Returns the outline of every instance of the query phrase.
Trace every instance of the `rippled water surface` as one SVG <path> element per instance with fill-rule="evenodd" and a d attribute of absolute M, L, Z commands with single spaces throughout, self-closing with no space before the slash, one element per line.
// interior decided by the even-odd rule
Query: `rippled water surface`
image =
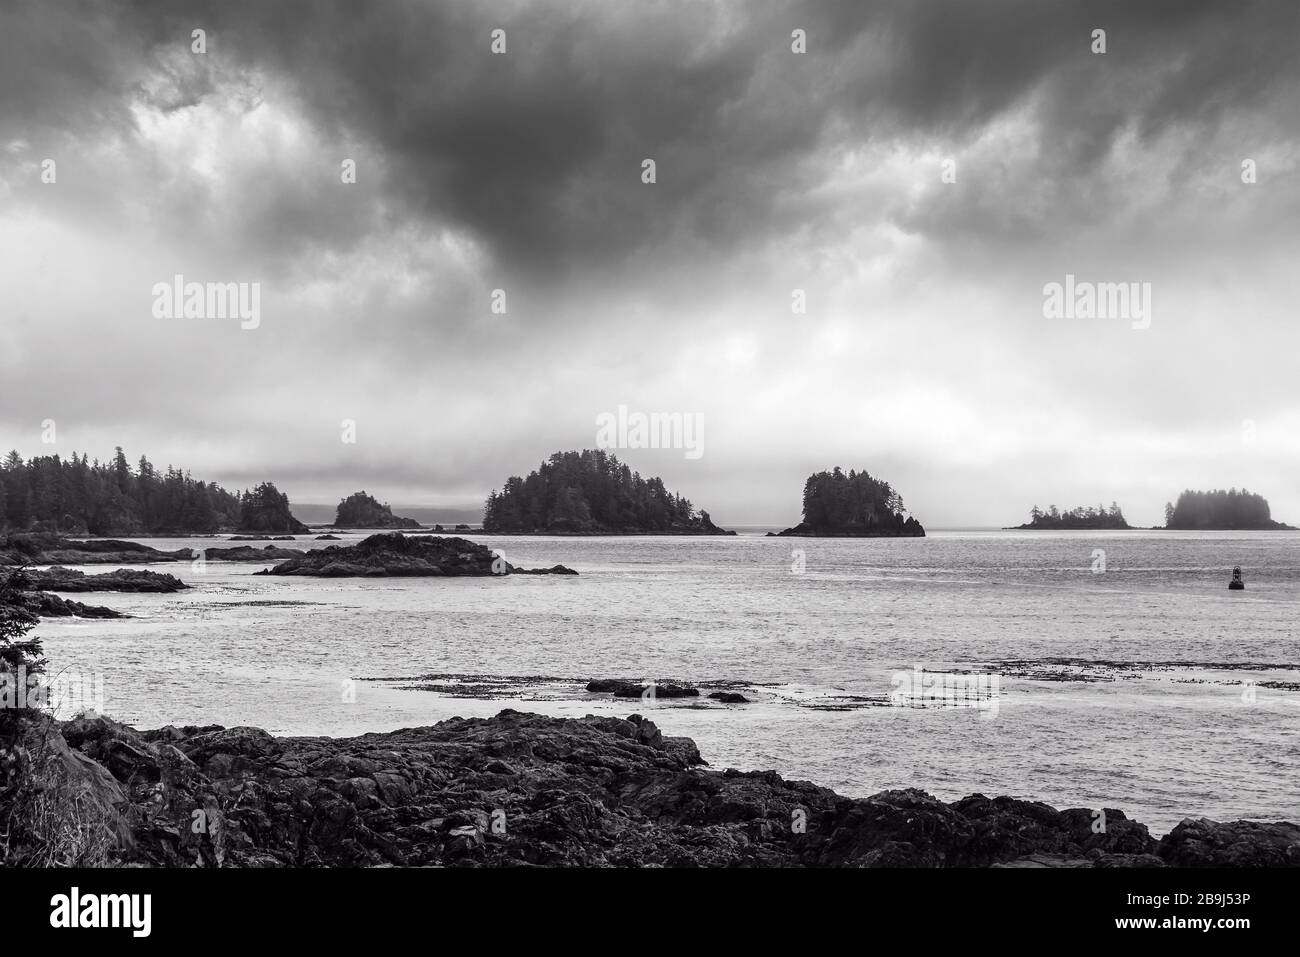
<path fill-rule="evenodd" d="M 646 713 L 669 734 L 693 736 L 711 765 L 772 769 L 856 795 L 915 785 L 950 800 L 975 791 L 1039 799 L 1057 806 L 1118 807 L 1162 834 L 1184 817 L 1300 819 L 1300 627 L 1300 533 L 1054 533 L 953 531 L 917 540 L 828 540 L 763 538 L 484 538 L 517 566 L 570 565 L 581 575 L 471 579 L 320 579 L 253 576 L 262 565 L 210 562 L 200 574 L 185 563 L 158 566 L 195 586 L 179 595 L 69 595 L 136 615 L 123 621 L 45 620 L 40 627 L 52 669 L 102 673 L 106 713 L 137 726 L 210 723 L 256 725 L 276 733 L 340 735 L 432 723 L 453 715 L 489 715 L 504 707 L 566 715 Z M 913 668 L 997 675 L 997 708 L 889 706 L 892 678 Z M 754 704 L 726 706 L 710 701 L 617 701 L 582 690 L 588 678 L 610 677 L 738 683 Z M 150 540 L 161 549 L 223 545 L 211 539 Z M 1243 565 L 1248 590 L 1230 593 L 1225 587 L 1233 564 Z M 362 538 L 349 533 L 336 544 L 303 539 L 287 547 L 324 547 Z M 355 701 L 344 700 L 347 679 L 357 679 Z"/>

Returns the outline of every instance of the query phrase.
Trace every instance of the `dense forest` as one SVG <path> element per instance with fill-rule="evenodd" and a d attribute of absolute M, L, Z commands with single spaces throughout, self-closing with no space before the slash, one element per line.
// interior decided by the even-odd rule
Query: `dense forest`
<path fill-rule="evenodd" d="M 1117 503 L 1112 502 L 1109 509 L 1100 504 L 1096 507 L 1079 507 L 1061 512 L 1053 504 L 1045 512 L 1036 505 L 1030 510 L 1031 521 L 1018 527 L 1022 529 L 1126 529 L 1130 527 Z"/>
<path fill-rule="evenodd" d="M 687 499 L 667 491 L 659 477 L 644 478 L 603 450 L 557 453 L 526 477 L 510 476 L 500 492 L 493 491 L 486 500 L 483 527 L 488 532 L 612 533 L 633 532 L 721 534 L 706 512 L 698 511 Z"/>
<path fill-rule="evenodd" d="M 1272 520 L 1268 502 L 1259 494 L 1233 488 L 1229 490 L 1196 491 L 1185 490 L 1179 496 L 1176 504 L 1167 504 L 1165 510 L 1166 529 L 1269 529 L 1290 527 Z"/>
<path fill-rule="evenodd" d="M 419 528 L 419 523 L 413 519 L 394 516 L 388 503 L 382 504 L 363 490 L 341 501 L 338 507 L 334 524 L 335 528 Z"/>
<path fill-rule="evenodd" d="M 119 446 L 111 462 L 90 461 L 86 455 L 33 457 L 25 462 L 15 450 L 0 465 L 0 532 L 44 531 L 72 535 L 126 536 L 177 533 L 210 533 L 227 529 L 255 531 L 306 531 L 288 512 L 288 499 L 268 482 L 238 496 L 213 483 L 206 483 L 170 466 L 161 473 L 143 456 L 133 469 Z"/>
<path fill-rule="evenodd" d="M 838 465 L 833 470 L 813 474 L 806 481 L 803 496 L 803 522 L 794 528 L 785 530 L 782 535 L 845 536 L 924 536 L 924 529 L 915 518 L 905 516 L 905 508 L 902 498 L 888 483 L 871 477 L 866 471 L 850 470 L 846 475 Z"/>

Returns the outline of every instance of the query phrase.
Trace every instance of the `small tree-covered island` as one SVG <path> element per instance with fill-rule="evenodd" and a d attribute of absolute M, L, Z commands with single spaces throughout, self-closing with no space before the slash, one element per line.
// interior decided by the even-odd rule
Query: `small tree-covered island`
<path fill-rule="evenodd" d="M 241 507 L 238 531 L 265 534 L 275 533 L 286 534 L 309 534 L 311 529 L 292 515 L 288 495 L 280 492 L 272 482 L 262 482 L 251 492 L 245 491 L 240 498 Z"/>
<path fill-rule="evenodd" d="M 353 494 L 341 501 L 338 507 L 333 527 L 338 528 L 420 528 L 419 524 L 416 520 L 393 515 L 391 508 L 387 503 L 381 504 L 363 490 Z"/>
<path fill-rule="evenodd" d="M 812 474 L 805 483 L 803 498 L 803 520 L 798 526 L 768 535 L 819 537 L 924 537 L 926 531 L 914 517 L 906 516 L 902 497 L 887 483 L 872 477 L 865 471 L 844 473 L 838 465 L 831 471 Z"/>
<path fill-rule="evenodd" d="M 1117 503 L 1113 502 L 1109 509 L 1102 505 L 1072 508 L 1061 513 L 1055 505 L 1051 505 L 1045 512 L 1036 505 L 1031 509 L 1030 522 L 1015 527 L 1018 529 L 1051 530 L 1124 529 L 1131 529 Z"/>
<path fill-rule="evenodd" d="M 483 531 L 488 533 L 539 534 L 661 534 L 716 535 L 735 534 L 717 527 L 704 510 L 697 511 L 690 501 L 667 490 L 659 477 L 644 478 L 604 450 L 557 452 L 525 478 L 511 476 L 500 491 L 489 494 L 485 505 Z"/>
<path fill-rule="evenodd" d="M 1165 528 L 1173 530 L 1294 530 L 1293 526 L 1273 520 L 1268 502 L 1259 494 L 1233 488 L 1228 490 L 1197 491 L 1185 490 L 1180 494 L 1176 503 L 1167 503 L 1165 509 Z"/>

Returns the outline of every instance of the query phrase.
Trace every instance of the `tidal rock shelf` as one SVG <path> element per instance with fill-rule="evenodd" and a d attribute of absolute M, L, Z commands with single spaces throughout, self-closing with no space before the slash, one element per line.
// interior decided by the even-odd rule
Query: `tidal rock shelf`
<path fill-rule="evenodd" d="M 27 603 L 29 610 L 41 617 L 68 617 L 106 619 L 123 619 L 131 616 L 107 607 L 88 605 L 77 601 L 64 599 L 60 596 L 45 592 L 30 592 Z"/>
<path fill-rule="evenodd" d="M 172 551 L 164 551 L 134 542 L 107 539 L 83 541 L 71 540 L 47 534 L 23 533 L 0 538 L 0 566 L 49 565 L 81 565 L 102 564 L 131 565 L 186 561 L 196 557 L 189 548 Z"/>
<path fill-rule="evenodd" d="M 285 548 L 280 546 L 267 545 L 261 548 L 250 546 L 238 546 L 226 548 L 205 548 L 205 558 L 212 561 L 265 563 L 270 562 L 277 562 L 300 557 L 306 554 L 306 550 Z"/>
<path fill-rule="evenodd" d="M 39 617 L 70 617 L 108 619 L 128 618 L 132 616 L 105 607 L 89 605 L 66 599 L 43 589 L 73 592 L 108 591 L 170 591 L 187 587 L 171 576 L 139 571 L 123 571 L 88 576 L 81 572 L 55 567 L 43 572 L 20 570 L 0 573 L 0 587 L 26 611 Z M 4 603 L 0 601 L 0 613 L 5 613 Z"/>
<path fill-rule="evenodd" d="M 807 782 L 784 780 L 778 773 L 709 770 L 691 739 L 666 737 L 643 716 L 555 718 L 506 710 L 492 718 L 453 718 L 436 725 L 342 739 L 274 736 L 255 728 L 170 727 L 141 732 L 102 717 L 33 724 L 27 749 L 41 749 L 80 797 L 79 814 L 93 814 L 113 838 L 103 864 L 150 866 L 662 866 L 1037 867 L 1300 866 L 1300 828 L 1293 824 L 1186 820 L 1159 841 L 1117 809 L 1105 809 L 1101 834 L 1094 809 L 1057 810 L 1043 803 L 976 794 L 948 804 L 916 789 L 894 790 L 855 800 Z"/>
<path fill-rule="evenodd" d="M 30 571 L 26 573 L 33 587 L 42 590 L 70 593 L 111 592 L 147 593 L 173 593 L 190 587 L 172 575 L 143 570 L 121 569 L 110 572 L 90 575 L 80 571 L 56 566 L 43 571 Z"/>
<path fill-rule="evenodd" d="M 290 576 L 340 577 L 502 576 L 512 574 L 554 574 L 577 575 L 575 571 L 560 565 L 545 569 L 522 569 L 510 564 L 495 550 L 459 537 L 417 536 L 381 532 L 350 546 L 330 546 L 301 554 L 258 574 Z"/>

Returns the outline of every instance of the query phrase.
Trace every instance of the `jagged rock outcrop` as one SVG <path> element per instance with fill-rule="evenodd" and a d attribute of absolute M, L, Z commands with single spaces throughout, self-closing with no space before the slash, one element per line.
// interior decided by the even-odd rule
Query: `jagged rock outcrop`
<path fill-rule="evenodd" d="M 393 532 L 373 535 L 352 546 L 330 546 L 295 557 L 259 574 L 295 576 L 348 577 L 402 576 L 406 577 L 529 574 L 578 574 L 563 566 L 527 571 L 515 567 L 486 546 L 457 537 L 413 536 Z"/>
<path fill-rule="evenodd" d="M 1186 822 L 1160 842 L 1116 809 L 1107 809 L 1105 832 L 1095 834 L 1093 810 L 1056 810 L 1042 803 L 974 795 L 949 804 L 916 789 L 888 791 L 858 800 L 770 772 L 710 771 L 689 739 L 666 737 L 644 717 L 561 719 L 507 710 L 490 719 L 454 718 L 436 725 L 344 739 L 314 737 L 276 738 L 256 728 L 172 727 L 140 732 L 104 718 L 77 719 L 59 727 L 72 755 L 63 761 L 86 786 L 107 833 L 117 835 L 111 862 L 160 866 L 353 866 L 390 865 L 771 866 L 1229 866 L 1300 865 L 1300 829 L 1293 824 Z"/>
<path fill-rule="evenodd" d="M 1204 818 L 1184 820 L 1161 841 L 1157 854 L 1167 865 L 1187 867 L 1300 867 L 1300 826 L 1293 824 L 1240 821 L 1221 824 Z"/>

